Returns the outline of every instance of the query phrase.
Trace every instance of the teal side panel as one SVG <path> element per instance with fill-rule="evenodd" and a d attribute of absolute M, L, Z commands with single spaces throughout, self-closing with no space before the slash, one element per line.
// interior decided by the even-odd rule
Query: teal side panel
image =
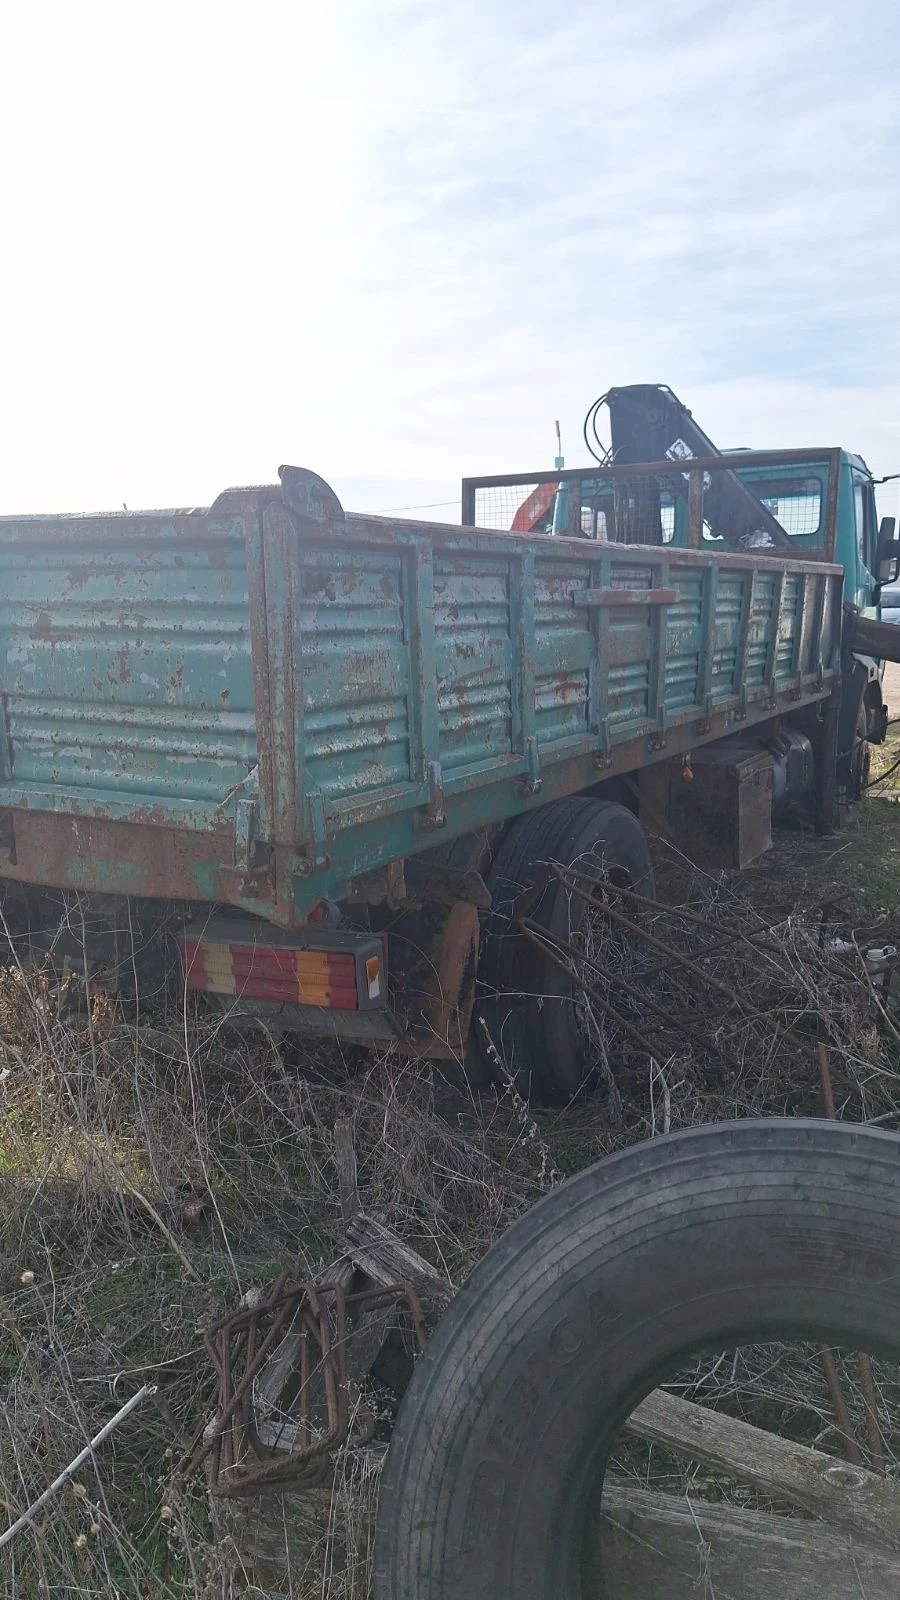
<path fill-rule="evenodd" d="M 438 755 L 443 772 L 509 755 L 513 747 L 513 652 L 510 560 L 495 556 L 480 557 L 474 552 L 435 554 L 433 570 L 433 600 L 435 667 L 437 681 Z"/>
<path fill-rule="evenodd" d="M 650 652 L 651 622 L 648 605 L 610 607 L 606 635 L 608 662 L 607 715 L 611 729 L 622 729 L 633 723 L 645 723 L 650 715 L 652 661 Z M 647 560 L 615 553 L 610 572 L 610 588 L 622 590 L 649 589 L 653 587 L 653 569 Z"/>
<path fill-rule="evenodd" d="M 713 628 L 714 644 L 710 680 L 710 696 L 713 704 L 733 698 L 740 659 L 740 645 L 746 587 L 749 580 L 746 573 L 723 569 L 719 579 Z"/>
<path fill-rule="evenodd" d="M 302 751 L 298 752 L 307 796 L 316 790 L 333 802 L 411 783 L 410 701 L 410 624 L 403 553 L 374 550 L 354 551 L 301 547 L 296 582 L 295 610 L 299 642 L 298 691 L 301 702 Z"/>
<path fill-rule="evenodd" d="M 749 690 L 764 686 L 774 628 L 773 611 L 775 601 L 776 581 L 774 573 L 761 570 L 756 573 L 753 585 L 753 598 L 746 651 L 746 661 L 744 679 Z"/>
<path fill-rule="evenodd" d="M 534 731 L 541 744 L 584 735 L 589 732 L 589 685 L 594 643 L 590 611 L 586 604 L 577 604 L 572 596 L 590 587 L 591 565 L 537 556 L 534 565 L 534 694 L 535 700 Z"/>
<path fill-rule="evenodd" d="M 799 638 L 802 619 L 802 599 L 806 580 L 798 574 L 785 574 L 781 602 L 780 615 L 777 625 L 777 642 L 775 658 L 775 676 L 778 681 L 792 679 L 795 675 L 795 653 Z"/>
<path fill-rule="evenodd" d="M 185 523 L 161 518 L 66 521 L 63 527 L 36 519 L 0 524 L 0 679 L 5 701 L 10 769 L 6 776 L 17 787 L 77 794 L 81 809 L 102 808 L 107 799 L 159 805 L 192 801 L 217 804 L 246 781 L 257 760 L 244 532 L 241 520 L 199 521 L 195 538 L 185 536 Z"/>
<path fill-rule="evenodd" d="M 679 601 L 666 607 L 665 705 L 668 713 L 697 705 L 700 699 L 700 679 L 703 645 L 704 615 L 704 582 L 709 582 L 708 569 L 675 571 L 673 586 L 678 591 Z"/>

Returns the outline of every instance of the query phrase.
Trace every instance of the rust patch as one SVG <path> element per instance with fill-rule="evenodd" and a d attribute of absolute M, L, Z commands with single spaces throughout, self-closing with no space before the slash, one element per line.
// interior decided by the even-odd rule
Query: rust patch
<path fill-rule="evenodd" d="M 183 688 L 184 672 L 184 664 L 180 662 L 176 669 L 166 677 L 164 687 L 166 697 L 177 697 L 181 692 Z"/>
<path fill-rule="evenodd" d="M 3 861 L 3 877 L 38 885 L 162 899 L 193 900 L 208 898 L 203 889 L 215 862 L 227 860 L 232 852 L 231 832 L 226 826 L 213 835 L 154 825 L 153 808 L 142 808 L 140 817 L 126 822 L 18 809 L 15 816 L 16 862 Z M 236 899 L 237 885 L 230 889 L 223 873 L 217 896 L 227 902 Z"/>
<path fill-rule="evenodd" d="M 52 645 L 57 643 L 71 641 L 75 636 L 71 630 L 54 629 L 53 620 L 49 612 L 41 610 L 30 631 L 30 638 L 48 642 Z"/>

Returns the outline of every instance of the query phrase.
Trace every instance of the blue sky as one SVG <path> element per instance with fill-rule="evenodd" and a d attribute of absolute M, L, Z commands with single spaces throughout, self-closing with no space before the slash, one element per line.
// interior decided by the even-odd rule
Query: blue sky
<path fill-rule="evenodd" d="M 0 22 L 0 192 L 3 198 L 0 510 L 7 511 L 204 502 L 229 483 L 271 480 L 283 459 L 316 467 L 354 510 L 453 501 L 461 474 L 552 464 L 554 418 L 560 417 L 568 460 L 580 460 L 580 422 L 590 400 L 613 382 L 668 381 L 721 445 L 844 444 L 865 454 L 878 472 L 900 471 L 900 311 L 897 68 L 900 21 L 893 5 L 767 0 L 745 6 L 633 0 L 626 7 L 504 0 L 339 0 L 335 5 L 161 0 L 143 9 L 95 0 L 73 7 L 48 0 Z"/>

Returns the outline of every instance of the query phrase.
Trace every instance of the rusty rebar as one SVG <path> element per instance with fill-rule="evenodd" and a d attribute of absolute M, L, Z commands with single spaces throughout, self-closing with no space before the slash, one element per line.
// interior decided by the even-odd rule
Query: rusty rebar
<path fill-rule="evenodd" d="M 619 974 L 614 972 L 593 956 L 586 955 L 563 942 L 556 942 L 555 938 L 529 918 L 521 918 L 516 925 L 537 943 L 539 932 L 542 939 L 547 941 L 546 954 L 551 943 L 560 955 L 568 957 L 571 962 L 589 966 L 603 978 L 617 986 L 630 998 L 668 1027 L 715 1055 L 731 1069 L 736 1070 L 736 1063 L 716 1042 L 688 1023 L 681 1020 L 635 987 Z M 567 965 L 564 969 L 577 985 L 588 992 L 584 978 Z"/>
<path fill-rule="evenodd" d="M 783 952 L 777 944 L 759 943 L 764 936 L 791 919 L 789 915 L 778 917 L 751 930 L 724 930 L 721 941 L 717 935 L 717 943 L 693 954 L 696 959 L 719 948 L 721 942 L 741 941 L 758 954 L 760 950 L 781 956 Z M 709 918 L 690 911 L 683 907 L 672 907 L 623 885 L 609 883 L 609 892 L 658 913 L 676 917 L 705 930 L 709 929 Z M 842 970 L 838 962 L 822 954 L 822 958 L 830 971 L 838 972 Z"/>
<path fill-rule="evenodd" d="M 862 1455 L 858 1444 L 842 1389 L 833 1353 L 824 1348 L 821 1352 L 821 1361 L 838 1429 L 841 1436 L 845 1455 L 848 1462 L 858 1466 L 862 1464 Z"/>
<path fill-rule="evenodd" d="M 821 1099 L 824 1116 L 831 1120 L 836 1120 L 836 1111 L 827 1048 L 823 1042 L 819 1042 L 816 1047 L 816 1052 L 819 1070 Z"/>
<path fill-rule="evenodd" d="M 382 1286 L 349 1296 L 341 1284 L 287 1283 L 283 1274 L 255 1306 L 241 1307 L 216 1320 L 204 1339 L 217 1380 L 213 1422 L 199 1425 L 173 1475 L 173 1488 L 208 1461 L 210 1491 L 229 1497 L 260 1485 L 289 1479 L 346 1441 L 353 1426 L 355 1440 L 362 1443 L 373 1435 L 377 1419 L 367 1410 L 350 1413 L 351 1386 L 347 1369 L 348 1311 L 366 1312 L 396 1308 L 406 1314 L 418 1350 L 425 1347 L 426 1325 L 417 1295 L 410 1285 Z M 297 1445 L 273 1458 L 261 1459 L 253 1426 L 253 1385 L 276 1343 L 294 1318 L 298 1329 L 297 1370 L 289 1377 L 299 1380 L 295 1416 Z M 311 1400 L 311 1382 L 316 1373 L 321 1374 L 325 1417 L 317 1438 Z"/>
<path fill-rule="evenodd" d="M 606 901 L 601 900 L 564 872 L 558 869 L 560 881 L 609 920 L 621 927 L 634 938 L 640 939 L 687 972 L 699 982 L 722 993 L 739 1009 L 758 1020 L 769 1022 L 768 1018 L 749 1002 L 742 1000 L 729 985 L 696 965 L 694 961 L 677 950 L 670 944 L 642 927 Z M 647 902 L 658 909 L 657 902 Z"/>
<path fill-rule="evenodd" d="M 607 1001 L 592 984 L 585 980 L 576 980 L 602 1012 L 606 1015 L 632 1039 L 640 1050 L 655 1061 L 659 1052 L 636 1027 Z M 570 962 L 559 955 L 557 947 L 553 945 L 544 929 L 527 918 L 520 918 L 518 924 L 519 930 L 555 965 L 569 978 L 573 979 Z"/>
<path fill-rule="evenodd" d="M 866 1352 L 860 1352 L 857 1356 L 857 1363 L 863 1399 L 867 1438 L 873 1469 L 879 1476 L 884 1477 L 886 1473 L 884 1446 L 878 1417 L 877 1400 L 870 1356 Z"/>

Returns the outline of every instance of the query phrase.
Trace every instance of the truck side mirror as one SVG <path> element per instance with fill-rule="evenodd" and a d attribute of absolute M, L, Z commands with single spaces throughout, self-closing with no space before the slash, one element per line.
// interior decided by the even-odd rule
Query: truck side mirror
<path fill-rule="evenodd" d="M 896 536 L 896 519 L 892 517 L 884 517 L 880 523 L 876 567 L 876 575 L 879 586 L 896 582 L 900 576 L 900 541 Z"/>

